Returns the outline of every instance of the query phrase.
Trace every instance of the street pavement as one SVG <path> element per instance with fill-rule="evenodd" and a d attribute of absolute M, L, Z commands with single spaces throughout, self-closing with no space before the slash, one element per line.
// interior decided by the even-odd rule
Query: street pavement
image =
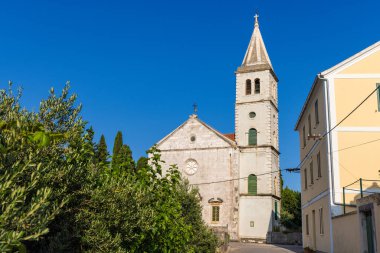
<path fill-rule="evenodd" d="M 249 243 L 231 242 L 229 245 L 229 251 L 227 252 L 234 253 L 302 253 L 303 251 L 302 246 L 294 245 L 281 245 L 265 244 Z"/>

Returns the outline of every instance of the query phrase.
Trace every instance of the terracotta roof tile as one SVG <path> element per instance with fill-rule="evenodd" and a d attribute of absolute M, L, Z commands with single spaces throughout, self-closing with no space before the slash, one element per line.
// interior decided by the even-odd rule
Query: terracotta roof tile
<path fill-rule="evenodd" d="M 223 135 L 233 141 L 235 141 L 235 134 L 233 133 L 229 133 L 231 134 L 223 134 Z"/>

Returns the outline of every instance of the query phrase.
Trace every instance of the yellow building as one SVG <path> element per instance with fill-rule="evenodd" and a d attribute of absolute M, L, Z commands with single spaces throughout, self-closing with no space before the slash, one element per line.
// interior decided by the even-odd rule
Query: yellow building
<path fill-rule="evenodd" d="M 357 199 L 361 197 L 360 192 L 360 182 L 365 195 L 378 191 L 380 182 L 366 180 L 378 180 L 380 173 L 380 141 L 380 93 L 376 89 L 380 82 L 380 41 L 335 66 L 317 75 L 297 121 L 295 128 L 299 133 L 300 140 L 302 209 L 303 233 L 303 241 L 304 247 L 323 252 L 371 252 L 370 247 L 376 248 L 376 237 L 368 238 L 362 222 L 364 213 L 357 208 Z M 373 238 L 373 246 L 369 245 Z"/>

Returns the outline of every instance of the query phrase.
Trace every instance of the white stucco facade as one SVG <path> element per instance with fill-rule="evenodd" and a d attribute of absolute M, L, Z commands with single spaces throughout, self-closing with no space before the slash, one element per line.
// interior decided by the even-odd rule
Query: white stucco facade
<path fill-rule="evenodd" d="M 235 130 L 233 134 L 223 134 L 212 128 L 202 121 L 195 115 L 191 115 L 189 119 L 163 139 L 156 144 L 161 151 L 162 160 L 166 162 L 163 169 L 167 168 L 172 164 L 176 164 L 184 177 L 188 178 L 189 183 L 199 188 L 203 210 L 202 214 L 205 221 L 209 226 L 225 227 L 233 240 L 242 240 L 246 239 L 265 240 L 268 232 L 278 225 L 278 219 L 280 211 L 280 184 L 279 161 L 277 77 L 274 72 L 262 38 L 256 18 L 254 31 L 242 64 L 236 72 Z"/>

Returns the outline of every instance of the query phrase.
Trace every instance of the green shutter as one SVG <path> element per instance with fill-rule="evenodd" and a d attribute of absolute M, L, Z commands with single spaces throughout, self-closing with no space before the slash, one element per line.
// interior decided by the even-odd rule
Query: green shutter
<path fill-rule="evenodd" d="M 248 133 L 249 137 L 248 144 L 251 145 L 255 146 L 256 144 L 257 146 L 257 130 L 252 128 L 252 129 L 249 130 L 249 135 Z"/>
<path fill-rule="evenodd" d="M 380 84 L 380 83 L 377 83 L 376 85 L 377 89 L 377 93 L 378 107 L 378 112 L 380 112 L 380 86 L 379 88 Z"/>
<path fill-rule="evenodd" d="M 278 205 L 276 200 L 275 202 L 275 220 L 277 220 L 278 216 Z"/>
<path fill-rule="evenodd" d="M 248 176 L 248 194 L 253 195 L 257 195 L 257 176 L 252 174 Z"/>

